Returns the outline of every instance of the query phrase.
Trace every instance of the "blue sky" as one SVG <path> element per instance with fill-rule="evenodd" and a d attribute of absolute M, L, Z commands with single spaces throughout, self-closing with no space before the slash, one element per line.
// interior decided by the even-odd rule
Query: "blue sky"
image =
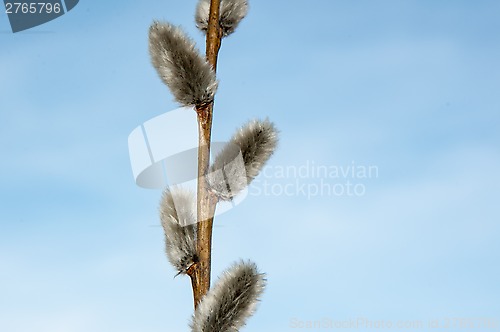
<path fill-rule="evenodd" d="M 269 117 L 281 131 L 280 148 L 270 162 L 268 172 L 257 178 L 243 204 L 217 218 L 214 234 L 213 278 L 239 258 L 252 259 L 268 276 L 268 287 L 261 306 L 244 331 L 301 331 L 298 323 L 358 320 L 401 322 L 423 321 L 425 331 L 429 320 L 488 318 L 500 322 L 499 220 L 500 156 L 500 101 L 497 93 L 500 86 L 500 3 L 496 1 L 284 1 L 253 1 L 249 15 L 235 34 L 223 41 L 218 70 L 220 85 L 216 99 L 213 134 L 215 140 L 224 140 L 247 119 Z M 196 1 L 81 1 L 73 10 L 58 19 L 22 33 L 12 34 L 5 14 L 0 14 L 0 182 L 0 330 L 11 332 L 187 331 L 192 304 L 189 278 L 176 278 L 166 259 L 158 212 L 159 191 L 141 189 L 134 184 L 128 158 L 127 135 L 141 123 L 178 106 L 151 66 L 147 48 L 147 30 L 153 19 L 163 19 L 181 25 L 204 48 L 203 35 L 194 28 L 193 15 Z M 351 165 L 378 167 L 374 177 L 281 177 L 272 172 L 282 168 L 297 169 L 303 166 L 347 167 Z M 324 192 L 312 195 L 321 184 L 344 186 L 348 180 L 365 188 L 364 195 L 332 195 Z M 298 190 L 290 195 L 278 192 L 286 186 Z M 263 195 L 266 183 L 273 190 Z"/>

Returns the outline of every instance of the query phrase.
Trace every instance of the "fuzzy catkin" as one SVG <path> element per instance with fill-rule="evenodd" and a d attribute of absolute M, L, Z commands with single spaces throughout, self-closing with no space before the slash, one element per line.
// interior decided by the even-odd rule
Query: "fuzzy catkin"
<path fill-rule="evenodd" d="M 228 36 L 234 32 L 241 21 L 248 13 L 248 0 L 220 0 L 220 17 L 219 22 L 223 36 Z M 195 20 L 199 29 L 205 32 L 208 30 L 208 26 L 210 6 L 210 0 L 200 0 L 196 10 Z"/>
<path fill-rule="evenodd" d="M 259 173 L 276 149 L 278 142 L 278 132 L 273 123 L 267 120 L 252 120 L 239 129 L 238 129 L 229 142 L 216 157 L 209 170 L 207 177 L 208 184 L 212 192 L 222 200 L 230 200 L 247 187 L 247 186 Z M 243 164 L 237 162 L 240 152 Z"/>
<path fill-rule="evenodd" d="M 215 73 L 211 66 L 200 53 L 196 48 L 194 41 L 189 38 L 179 27 L 174 26 L 169 23 L 164 23 L 155 21 L 151 26 L 149 30 L 149 49 L 152 63 L 164 83 L 169 87 L 177 102 L 185 106 L 192 105 L 204 105 L 213 101 L 217 88 L 218 84 Z"/>
<path fill-rule="evenodd" d="M 185 273 L 190 266 L 197 261 L 196 244 L 196 231 L 197 227 L 196 220 L 196 204 L 194 194 L 186 190 L 178 189 L 167 190 L 163 194 L 160 205 L 160 219 L 164 230 L 166 243 L 166 251 L 169 262 L 176 268 L 179 273 Z"/>
<path fill-rule="evenodd" d="M 192 332 L 236 332 L 246 324 L 246 320 L 255 312 L 257 305 L 264 290 L 266 281 L 263 274 L 259 273 L 257 267 L 253 262 L 242 262 L 236 263 L 226 270 L 212 288 L 202 299 L 196 309 L 191 324 Z"/>

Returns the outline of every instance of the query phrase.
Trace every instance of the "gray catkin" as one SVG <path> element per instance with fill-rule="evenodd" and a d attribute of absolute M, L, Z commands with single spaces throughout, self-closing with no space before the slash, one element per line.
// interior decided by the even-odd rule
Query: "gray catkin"
<path fill-rule="evenodd" d="M 266 281 L 263 274 L 258 272 L 257 266 L 254 263 L 241 261 L 232 265 L 229 269 L 226 270 L 215 284 L 203 298 L 196 309 L 192 319 L 191 326 L 193 332 L 236 332 L 246 324 L 246 320 L 254 313 L 265 287 Z"/>
<path fill-rule="evenodd" d="M 248 0 L 220 0 L 220 16 L 219 23 L 222 30 L 223 36 L 228 36 L 234 32 L 241 21 L 248 13 Z M 210 0 L 200 0 L 196 10 L 195 20 L 198 28 L 201 30 L 206 32 L 208 28 L 209 13 L 210 7 Z"/>
<path fill-rule="evenodd" d="M 154 21 L 149 30 L 149 49 L 152 63 L 164 83 L 169 87 L 177 102 L 185 106 L 192 105 L 203 105 L 212 102 L 217 89 L 218 84 L 215 73 L 211 66 L 200 53 L 197 49 L 194 42 L 179 28 L 168 23 Z"/>
<path fill-rule="evenodd" d="M 196 245 L 196 231 L 197 227 L 196 220 L 196 205 L 194 193 L 181 189 L 167 190 L 163 194 L 160 204 L 160 219 L 165 233 L 166 251 L 169 262 L 176 268 L 179 273 L 185 273 L 192 263 L 197 262 Z"/>
<path fill-rule="evenodd" d="M 230 200 L 239 193 L 246 188 L 249 183 L 256 177 L 274 152 L 278 143 L 278 132 L 273 123 L 267 120 L 252 120 L 237 130 L 229 142 L 216 157 L 211 167 L 207 176 L 207 181 L 211 190 L 222 200 Z M 240 152 L 243 164 L 237 162 Z"/>

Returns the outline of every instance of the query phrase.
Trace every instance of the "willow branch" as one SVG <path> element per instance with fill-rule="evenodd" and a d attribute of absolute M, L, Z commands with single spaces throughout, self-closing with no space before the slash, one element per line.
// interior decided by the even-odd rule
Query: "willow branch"
<path fill-rule="evenodd" d="M 197 199 L 197 245 L 198 261 L 187 271 L 191 278 L 193 292 L 194 304 L 196 308 L 201 299 L 208 291 L 210 287 L 211 263 L 211 245 L 212 239 L 213 219 L 217 198 L 208 189 L 206 178 L 209 169 L 211 134 L 213 110 L 213 102 L 199 106 L 196 108 L 198 123 L 199 140 L 198 155 L 198 176 Z M 217 58 L 221 43 L 222 35 L 221 29 L 219 23 L 220 0 L 211 0 L 208 27 L 206 38 L 206 58 L 215 71 L 217 64 Z"/>

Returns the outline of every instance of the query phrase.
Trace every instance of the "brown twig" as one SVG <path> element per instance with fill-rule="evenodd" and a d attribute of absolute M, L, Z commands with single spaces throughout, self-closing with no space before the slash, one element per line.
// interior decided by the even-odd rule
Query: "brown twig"
<path fill-rule="evenodd" d="M 192 284 L 195 309 L 201 299 L 208 291 L 210 287 L 211 263 L 211 247 L 213 223 L 213 218 L 217 201 L 216 197 L 208 190 L 207 184 L 205 178 L 209 168 L 212 119 L 213 113 L 213 102 L 209 104 L 201 106 L 196 108 L 198 123 L 199 140 L 198 157 L 198 176 L 197 199 L 197 246 L 198 260 L 188 271 Z M 207 60 L 212 66 L 216 71 L 218 53 L 220 48 L 222 36 L 219 20 L 220 0 L 211 0 L 208 28 L 206 39 L 206 54 Z"/>

